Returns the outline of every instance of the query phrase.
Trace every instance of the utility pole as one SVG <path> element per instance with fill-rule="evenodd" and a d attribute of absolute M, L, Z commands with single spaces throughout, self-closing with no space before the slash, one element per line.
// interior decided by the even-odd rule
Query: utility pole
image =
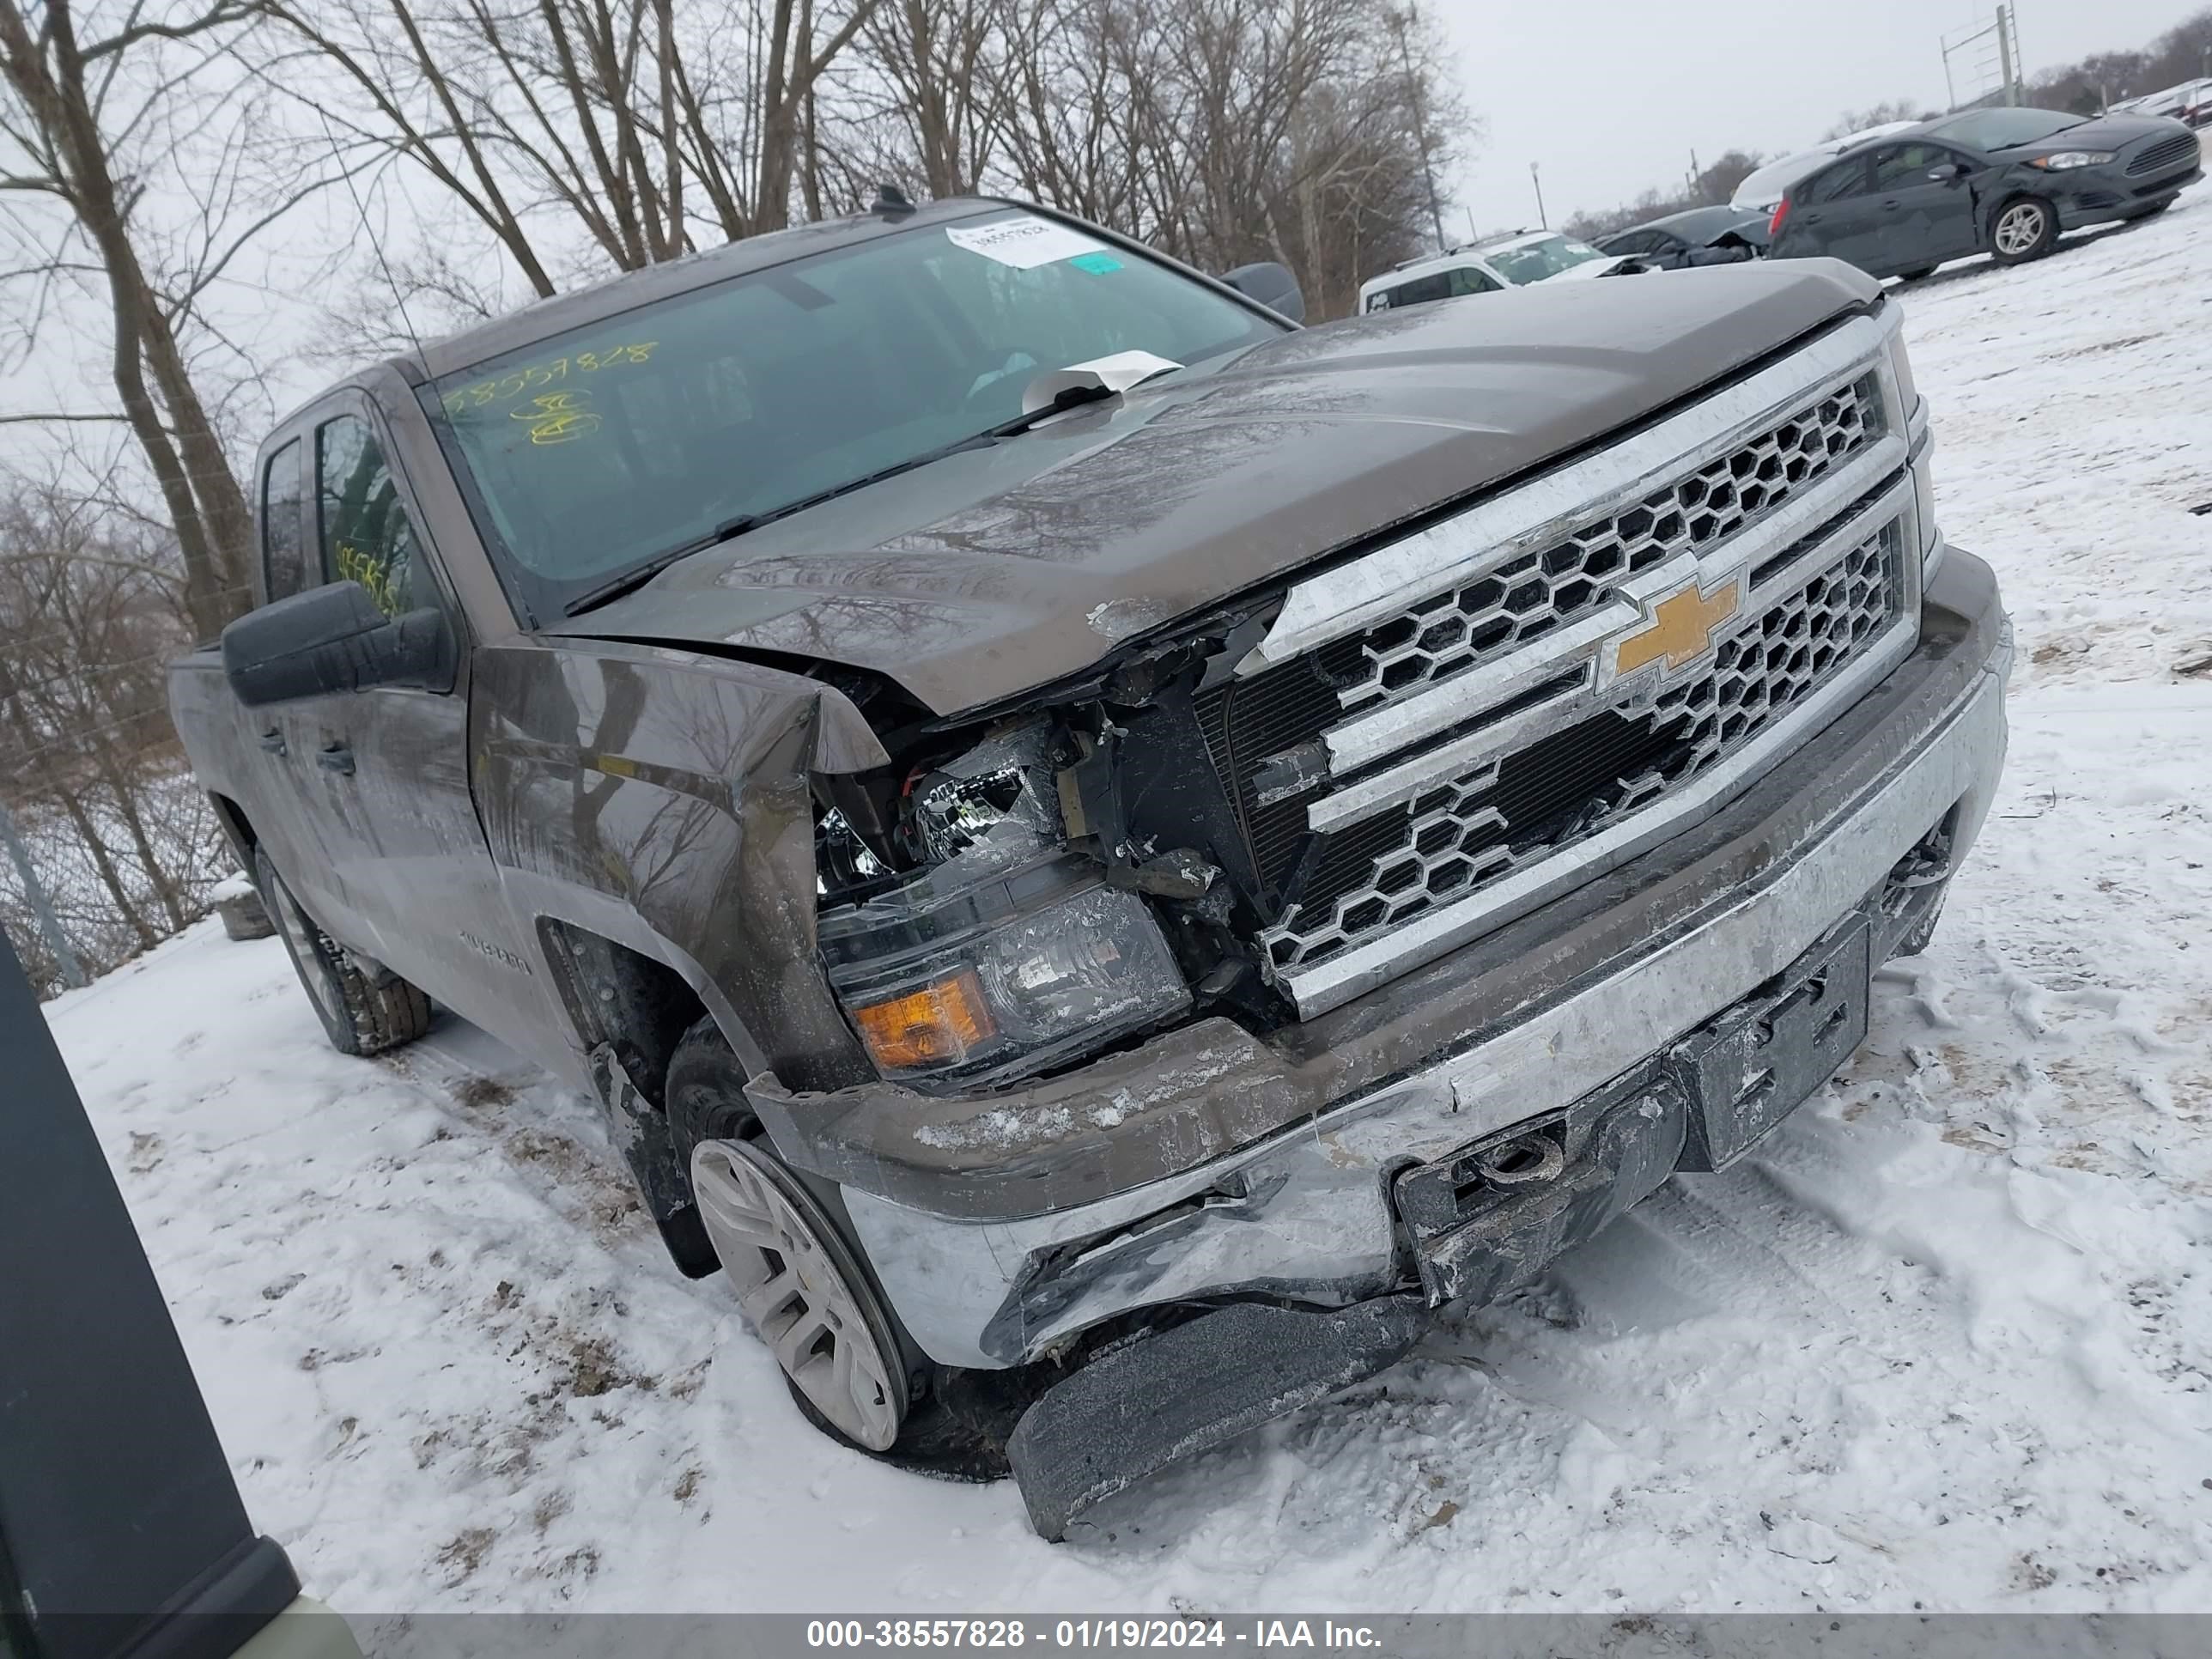
<path fill-rule="evenodd" d="M 2017 106 L 2020 100 L 2010 4 L 2000 4 L 1996 12 L 1996 41 L 2006 102 L 2008 106 Z"/>
<path fill-rule="evenodd" d="M 1529 169 L 1534 191 L 1539 214 L 1540 228 L 1548 229 L 1548 224 L 1545 210 L 1539 174 L 1539 164 L 1533 160 L 1529 164 Z"/>
<path fill-rule="evenodd" d="M 6 806 L 0 802 L 0 844 L 5 847 L 16 870 L 37 927 L 62 975 L 64 984 L 72 988 L 82 988 L 88 982 L 83 969 L 70 945 Z"/>

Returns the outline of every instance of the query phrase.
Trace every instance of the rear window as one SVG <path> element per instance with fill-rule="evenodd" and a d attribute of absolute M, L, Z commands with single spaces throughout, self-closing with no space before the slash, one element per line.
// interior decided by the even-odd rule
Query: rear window
<path fill-rule="evenodd" d="M 1864 188 L 1866 159 L 1862 157 L 1847 161 L 1818 174 L 1793 189 L 1791 195 L 1800 205 L 1832 202 L 1854 195 Z"/>
<path fill-rule="evenodd" d="M 306 586 L 305 536 L 302 518 L 301 455 L 299 440 L 287 441 L 269 459 L 263 475 L 261 525 L 265 593 L 270 602 L 291 596 Z"/>
<path fill-rule="evenodd" d="M 1798 155 L 1763 167 L 1745 178 L 1730 200 L 1735 205 L 1769 205 L 1779 200 L 1790 187 L 1832 159 L 1832 151 L 1815 151 Z"/>

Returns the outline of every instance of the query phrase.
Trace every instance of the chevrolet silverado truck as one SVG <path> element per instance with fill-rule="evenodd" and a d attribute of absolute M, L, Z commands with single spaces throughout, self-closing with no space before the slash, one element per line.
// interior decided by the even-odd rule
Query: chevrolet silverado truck
<path fill-rule="evenodd" d="M 1162 1465 L 1386 1368 L 1438 1316 L 1520 1288 L 1677 1171 L 1723 1169 L 1821 1086 L 1865 1036 L 1873 971 L 1924 944 L 2002 768 L 2010 633 L 1989 567 L 1943 539 L 1930 507 L 1929 417 L 1882 289 L 1837 261 L 1754 264 L 1538 289 L 1310 329 L 1279 265 L 1207 277 L 1113 233 L 1034 206 L 886 201 L 876 212 L 748 240 L 547 301 L 354 374 L 278 424 L 258 457 L 260 604 L 171 674 L 177 729 L 336 1046 L 368 1054 L 422 1033 L 435 1000 L 594 1095 L 678 1270 L 721 1276 L 817 1428 L 910 1468 L 1015 1478 L 1040 1534 Z"/>

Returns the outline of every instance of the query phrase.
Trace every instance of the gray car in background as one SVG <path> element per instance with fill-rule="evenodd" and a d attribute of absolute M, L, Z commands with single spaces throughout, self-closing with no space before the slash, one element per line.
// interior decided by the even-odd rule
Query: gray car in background
<path fill-rule="evenodd" d="M 2000 264 L 2018 264 L 2046 253 L 2061 233 L 2095 224 L 2146 218 L 2162 210 L 2203 173 L 2198 139 L 2172 119 L 2120 115 L 2088 118 L 2051 111 L 2010 107 L 1972 111 L 1920 125 L 1886 141 L 1854 149 L 1790 187 L 1773 219 L 1771 258 L 1835 256 L 1876 276 L 1921 277 L 1945 261 L 1990 252 Z"/>

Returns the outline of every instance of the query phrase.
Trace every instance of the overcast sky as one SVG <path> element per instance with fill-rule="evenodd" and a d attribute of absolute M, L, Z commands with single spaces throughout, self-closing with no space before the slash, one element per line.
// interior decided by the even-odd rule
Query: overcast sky
<path fill-rule="evenodd" d="M 1528 163 L 1540 162 L 1545 204 L 1553 222 L 1574 210 L 1607 207 L 1683 177 L 1693 150 L 1705 164 L 1732 146 L 1780 154 L 1816 141 L 1840 112 L 1904 96 L 1944 106 L 1945 79 L 1938 39 L 1990 21 L 1989 0 L 1417 0 L 1449 32 L 1471 106 L 1488 122 L 1486 139 L 1453 186 L 1462 208 L 1447 235 L 1465 235 L 1468 209 L 1483 231 L 1536 222 Z M 2018 0 L 2018 25 L 2028 73 L 2098 51 L 2139 48 L 2201 7 L 2204 0 Z"/>

